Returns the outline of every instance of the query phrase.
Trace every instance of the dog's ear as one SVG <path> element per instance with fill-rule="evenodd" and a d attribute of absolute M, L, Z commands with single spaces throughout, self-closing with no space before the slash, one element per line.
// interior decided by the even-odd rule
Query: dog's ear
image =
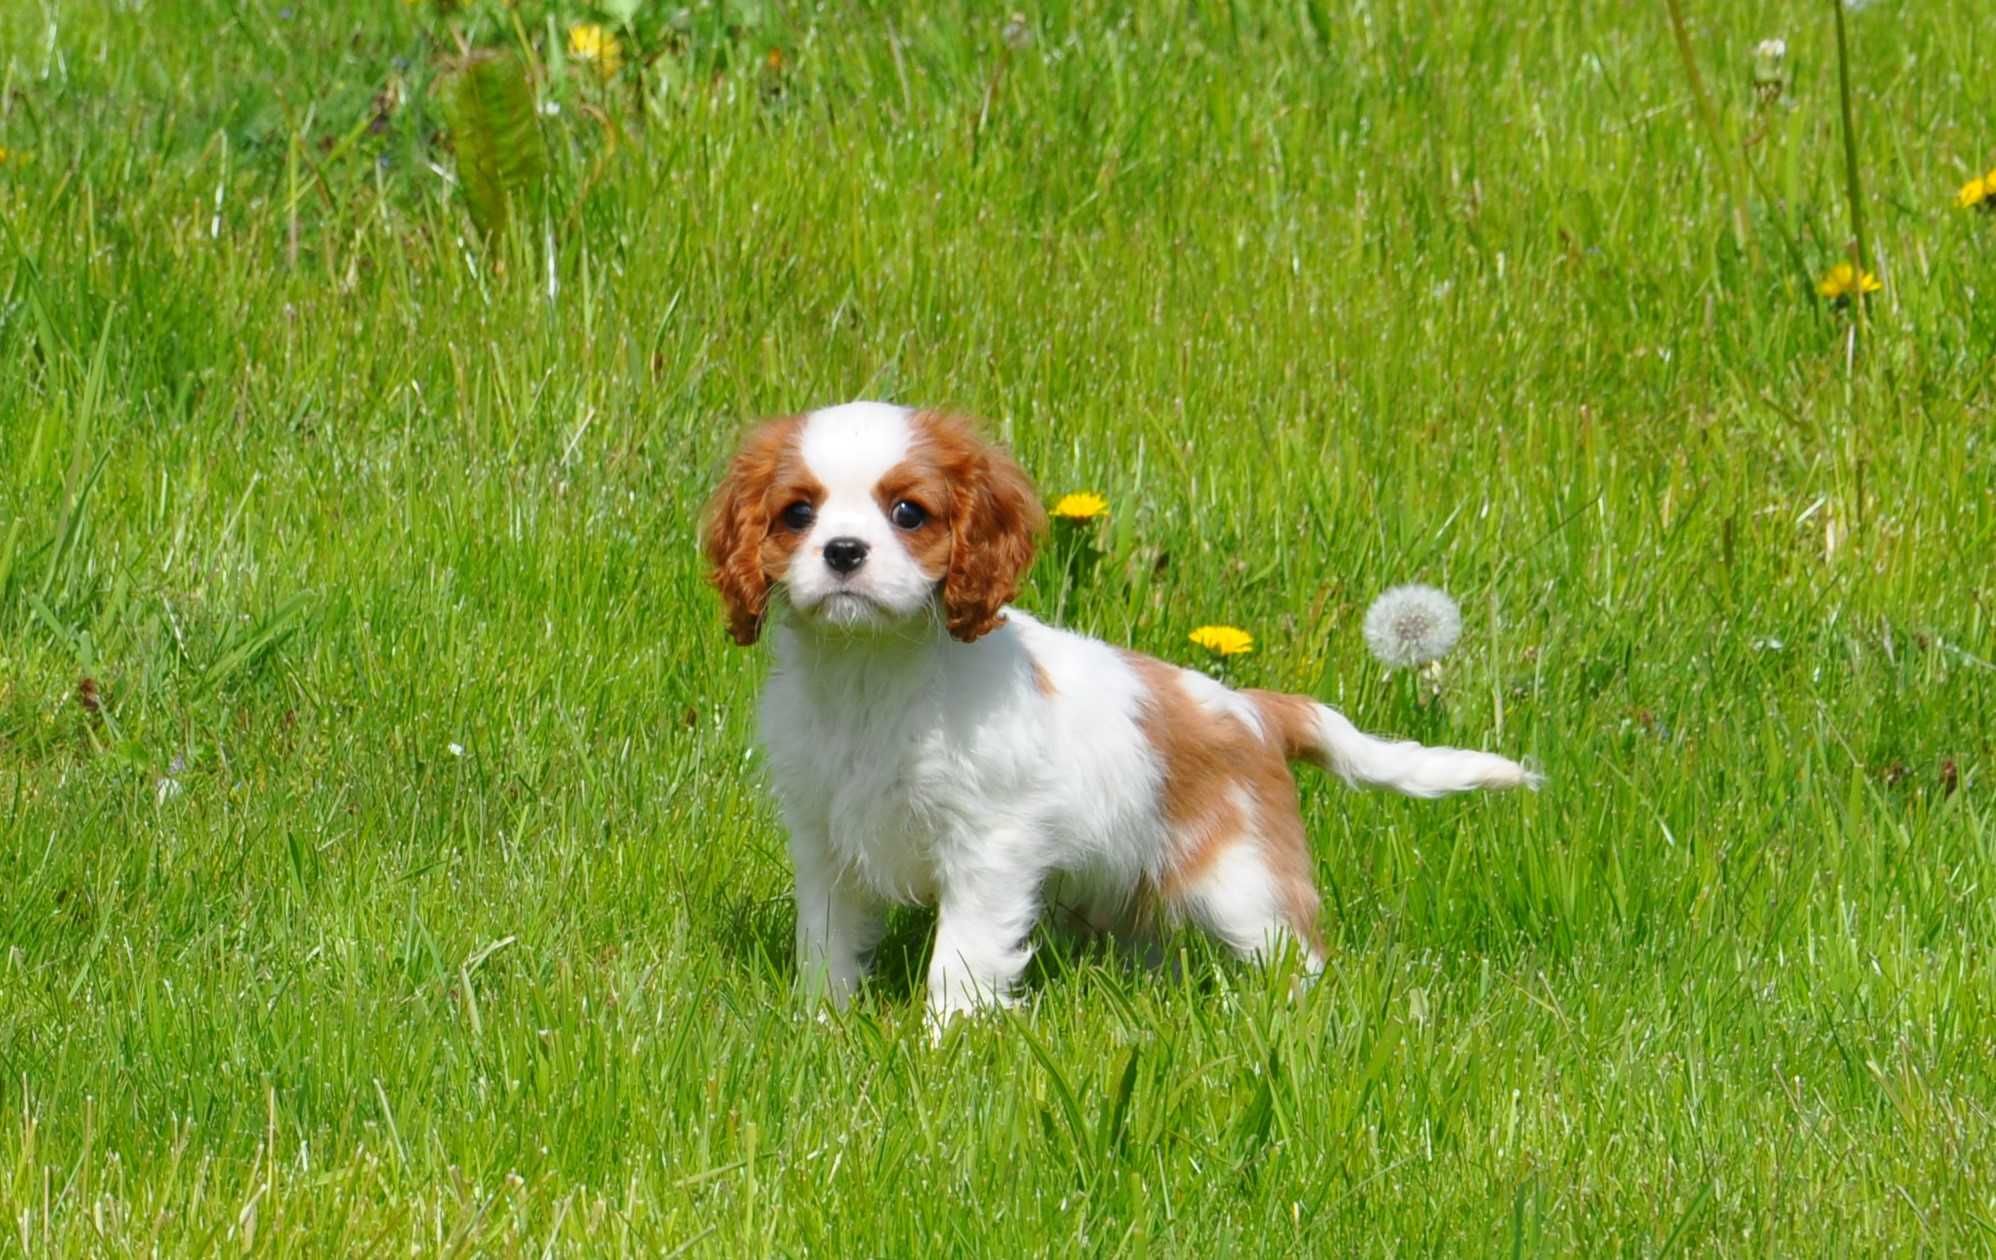
<path fill-rule="evenodd" d="M 772 582 L 764 546 L 771 522 L 769 501 L 772 485 L 785 452 L 793 445 L 801 422 L 793 417 L 765 422 L 748 434 L 708 503 L 703 517 L 702 544 L 708 567 L 707 577 L 725 603 L 731 637 L 745 647 L 757 642 Z"/>
<path fill-rule="evenodd" d="M 947 628 L 956 639 L 971 643 L 1003 622 L 1002 607 L 1013 598 L 1034 557 L 1038 539 L 1047 526 L 1046 517 L 1033 484 L 1007 452 L 979 436 L 966 420 L 927 412 L 918 419 L 941 462 L 949 489 L 951 550 L 941 589 Z"/>

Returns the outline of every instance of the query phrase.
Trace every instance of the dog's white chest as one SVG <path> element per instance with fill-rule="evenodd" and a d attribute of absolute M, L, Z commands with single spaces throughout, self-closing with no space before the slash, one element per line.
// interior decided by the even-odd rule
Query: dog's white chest
<path fill-rule="evenodd" d="M 878 895 L 901 902 L 931 902 L 935 893 L 934 854 L 938 831 L 945 823 L 949 757 L 933 706 L 921 703 L 918 696 L 861 688 L 841 689 L 828 698 L 781 678 L 772 681 L 764 704 L 763 733 L 776 783 L 799 824 L 822 826 L 834 857 Z"/>

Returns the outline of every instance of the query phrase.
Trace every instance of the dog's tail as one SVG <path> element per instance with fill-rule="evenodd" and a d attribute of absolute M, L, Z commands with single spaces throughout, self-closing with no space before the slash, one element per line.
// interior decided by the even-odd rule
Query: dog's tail
<path fill-rule="evenodd" d="M 1388 741 L 1362 732 L 1342 714 L 1310 697 L 1265 691 L 1248 691 L 1271 737 L 1277 740 L 1290 760 L 1306 760 L 1342 778 L 1348 785 L 1384 788 L 1414 797 L 1429 798 L 1476 789 L 1538 788 L 1544 776 L 1497 754 L 1456 748 L 1427 746 L 1413 741 Z"/>

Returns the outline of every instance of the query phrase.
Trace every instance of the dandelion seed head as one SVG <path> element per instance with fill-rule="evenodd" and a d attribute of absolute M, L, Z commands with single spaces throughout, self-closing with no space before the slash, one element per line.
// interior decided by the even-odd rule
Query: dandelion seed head
<path fill-rule="evenodd" d="M 1764 106 L 1783 101 L 1787 88 L 1786 58 L 1788 49 L 1785 39 L 1777 38 L 1762 39 L 1753 49 L 1751 81 L 1758 102 Z"/>
<path fill-rule="evenodd" d="M 1453 599 L 1441 590 L 1427 585 L 1411 584 L 1392 588 L 1378 597 L 1369 608 L 1363 624 L 1363 637 L 1374 656 L 1389 669 L 1415 667 L 1444 657 L 1456 645 L 1461 633 L 1461 612 Z"/>

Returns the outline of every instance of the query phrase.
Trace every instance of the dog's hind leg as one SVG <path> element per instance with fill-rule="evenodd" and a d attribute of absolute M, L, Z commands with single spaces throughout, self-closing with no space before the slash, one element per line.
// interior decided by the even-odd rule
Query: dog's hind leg
<path fill-rule="evenodd" d="M 1308 876 L 1307 854 L 1284 853 L 1260 837 L 1243 836 L 1213 850 L 1212 856 L 1174 890 L 1175 908 L 1240 956 L 1269 964 L 1292 951 L 1311 975 L 1323 969 L 1324 953 L 1316 922 L 1320 902 Z"/>

